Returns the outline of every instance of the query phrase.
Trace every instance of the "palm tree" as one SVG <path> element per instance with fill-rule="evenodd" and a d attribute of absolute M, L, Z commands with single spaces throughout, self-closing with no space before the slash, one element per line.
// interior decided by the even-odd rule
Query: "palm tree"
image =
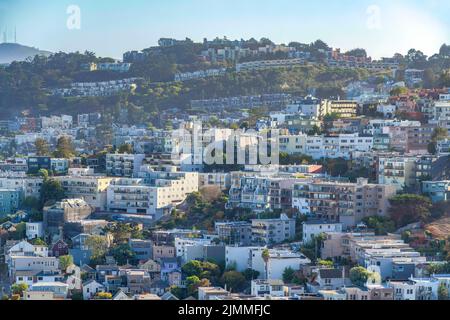
<path fill-rule="evenodd" d="M 269 250 L 266 247 L 262 252 L 261 256 L 264 261 L 265 265 L 266 280 L 268 277 L 268 264 L 270 256 Z"/>

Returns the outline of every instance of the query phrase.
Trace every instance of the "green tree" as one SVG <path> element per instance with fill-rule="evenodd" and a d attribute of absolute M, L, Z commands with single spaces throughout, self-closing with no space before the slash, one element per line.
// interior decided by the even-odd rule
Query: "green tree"
<path fill-rule="evenodd" d="M 30 243 L 37 246 L 47 246 L 47 244 L 43 239 L 39 238 L 36 238 L 32 240 L 31 239 Z"/>
<path fill-rule="evenodd" d="M 68 158 L 66 159 L 72 158 L 76 154 L 71 138 L 66 136 L 63 136 L 58 139 L 56 147 L 56 151 L 54 153 L 54 157 L 59 158 Z"/>
<path fill-rule="evenodd" d="M 41 187 L 40 196 L 40 200 L 41 206 L 45 206 L 47 203 L 55 201 L 59 201 L 65 198 L 65 192 L 60 181 L 53 179 L 44 179 L 43 183 Z"/>
<path fill-rule="evenodd" d="M 112 255 L 119 265 L 124 265 L 133 261 L 134 261 L 136 255 L 135 253 L 128 244 L 124 243 L 115 247 L 110 250 L 110 254 Z"/>
<path fill-rule="evenodd" d="M 438 299 L 441 300 L 449 300 L 450 296 L 449 295 L 449 291 L 445 283 L 441 283 L 438 289 Z"/>
<path fill-rule="evenodd" d="M 221 273 L 220 267 L 216 264 L 208 261 L 202 261 L 192 260 L 182 266 L 182 271 L 187 277 L 192 276 L 196 276 L 201 279 L 207 279 L 215 283 L 216 283 Z"/>
<path fill-rule="evenodd" d="M 448 138 L 448 130 L 445 128 L 439 127 L 435 129 L 431 138 L 431 141 L 429 145 L 428 146 L 428 151 L 432 154 L 436 154 L 437 150 L 437 145 L 440 140 L 444 140 Z"/>
<path fill-rule="evenodd" d="M 371 216 L 363 219 L 363 222 L 366 224 L 369 229 L 373 229 L 374 230 L 376 235 L 386 235 L 395 231 L 396 230 L 396 226 L 394 221 L 388 217 L 376 216 Z"/>
<path fill-rule="evenodd" d="M 392 96 L 397 96 L 407 94 L 409 92 L 408 88 L 404 87 L 397 87 L 391 91 L 390 94 Z"/>
<path fill-rule="evenodd" d="M 40 210 L 40 204 L 39 199 L 38 199 L 35 197 L 29 196 L 25 198 L 22 203 L 22 207 L 29 210 Z M 41 220 L 37 220 L 35 221 L 39 221 Z"/>
<path fill-rule="evenodd" d="M 38 172 L 38 176 L 42 177 L 45 180 L 49 178 L 49 173 L 47 169 L 40 169 Z"/>
<path fill-rule="evenodd" d="M 196 260 L 192 260 L 182 266 L 182 271 L 187 277 L 196 275 L 195 276 L 199 277 L 202 272 L 203 272 L 202 263 L 201 261 Z"/>
<path fill-rule="evenodd" d="M 50 153 L 48 144 L 46 140 L 41 138 L 37 138 L 35 142 L 36 154 L 38 156 L 48 156 Z"/>
<path fill-rule="evenodd" d="M 191 276 L 186 278 L 186 283 L 185 281 L 188 296 L 197 296 L 199 286 L 200 287 L 209 287 L 211 284 L 209 280 L 207 279 L 201 279 L 200 281 L 200 278 L 196 276 Z"/>
<path fill-rule="evenodd" d="M 221 279 L 222 284 L 227 286 L 227 289 L 231 292 L 240 292 L 245 288 L 246 284 L 246 280 L 243 274 L 239 272 L 235 271 L 229 271 L 224 273 Z"/>
<path fill-rule="evenodd" d="M 292 283 L 294 279 L 295 275 L 295 271 L 290 267 L 289 267 L 285 269 L 282 276 L 283 276 L 283 281 L 286 283 Z"/>
<path fill-rule="evenodd" d="M 117 223 L 108 226 L 105 228 L 105 232 L 110 233 L 113 235 L 114 241 L 115 244 L 119 244 L 128 243 L 128 241 L 131 237 L 133 232 L 134 232 L 134 229 L 132 225 L 127 223 Z"/>
<path fill-rule="evenodd" d="M 112 298 L 112 294 L 108 292 L 100 292 L 96 294 L 94 298 L 96 300 L 111 300 Z"/>
<path fill-rule="evenodd" d="M 317 263 L 320 267 L 321 266 L 329 268 L 333 268 L 334 266 L 334 265 L 333 261 L 329 260 L 326 260 L 318 259 Z"/>
<path fill-rule="evenodd" d="M 123 154 L 133 154 L 133 148 L 131 144 L 124 144 L 120 146 L 118 150 L 118 153 Z"/>
<path fill-rule="evenodd" d="M 108 242 L 105 236 L 92 235 L 86 240 L 85 244 L 89 249 L 92 253 L 91 258 L 91 263 L 94 265 L 103 263 L 105 259 L 105 256 L 108 250 Z"/>
<path fill-rule="evenodd" d="M 23 240 L 26 236 L 26 224 L 25 222 L 21 222 L 21 223 L 16 224 L 15 229 L 16 229 L 14 232 L 10 233 L 10 238 L 13 240 Z"/>
<path fill-rule="evenodd" d="M 409 243 L 411 240 L 411 231 L 407 231 L 403 232 L 401 236 L 402 240 L 406 243 Z"/>
<path fill-rule="evenodd" d="M 243 273 L 244 276 L 247 281 L 250 281 L 258 278 L 260 274 L 260 272 L 252 269 L 251 268 L 247 268 Z"/>
<path fill-rule="evenodd" d="M 73 257 L 70 255 L 66 255 L 64 256 L 60 256 L 59 259 L 59 265 L 60 269 L 64 272 L 66 271 L 68 267 L 74 264 Z"/>
<path fill-rule="evenodd" d="M 415 222 L 425 222 L 430 216 L 430 210 L 432 206 L 430 199 L 426 197 L 418 195 L 412 194 L 401 194 L 403 195 L 398 195 L 389 200 L 391 206 L 389 210 L 392 220 L 396 223 L 397 227 L 401 227 Z"/>
<path fill-rule="evenodd" d="M 13 294 L 22 296 L 24 291 L 26 291 L 28 289 L 28 285 L 25 283 L 16 283 L 11 286 L 11 291 Z"/>
<path fill-rule="evenodd" d="M 359 266 L 360 267 L 355 267 L 350 270 L 350 279 L 354 285 L 359 286 L 364 286 L 367 282 L 367 281 L 371 276 L 373 274 L 363 267 Z"/>

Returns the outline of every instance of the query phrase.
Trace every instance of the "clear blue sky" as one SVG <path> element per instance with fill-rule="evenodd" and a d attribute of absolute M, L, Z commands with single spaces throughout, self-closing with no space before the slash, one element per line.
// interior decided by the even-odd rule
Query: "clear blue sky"
<path fill-rule="evenodd" d="M 332 46 L 345 50 L 364 46 L 373 57 L 390 56 L 397 52 L 404 53 L 413 46 L 429 54 L 436 53 L 441 44 L 450 42 L 450 0 L 223 0 L 0 0 L 0 41 L 3 40 L 3 31 L 6 26 L 12 31 L 17 26 L 18 42 L 51 51 L 83 51 L 88 49 L 100 55 L 121 58 L 123 52 L 132 49 L 139 50 L 156 44 L 159 37 L 190 38 L 199 42 L 205 37 L 210 38 L 226 36 L 231 39 L 268 37 L 278 43 L 287 43 L 291 41 L 310 42 L 320 38 Z M 81 30 L 69 30 L 66 26 L 68 5 L 78 5 L 81 10 Z M 11 31 L 10 39 L 14 39 Z"/>

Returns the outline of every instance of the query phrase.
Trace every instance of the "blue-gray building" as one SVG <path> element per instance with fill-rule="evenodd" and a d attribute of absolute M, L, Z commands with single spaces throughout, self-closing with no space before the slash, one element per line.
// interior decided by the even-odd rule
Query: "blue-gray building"
<path fill-rule="evenodd" d="M 21 200 L 21 192 L 17 190 L 13 189 L 0 189 L 0 217 L 10 214 L 12 214 L 16 213 L 20 206 Z"/>
<path fill-rule="evenodd" d="M 450 200 L 450 180 L 445 180 L 447 181 L 426 181 L 422 182 L 422 193 L 430 197 L 433 203 L 441 202 Z"/>

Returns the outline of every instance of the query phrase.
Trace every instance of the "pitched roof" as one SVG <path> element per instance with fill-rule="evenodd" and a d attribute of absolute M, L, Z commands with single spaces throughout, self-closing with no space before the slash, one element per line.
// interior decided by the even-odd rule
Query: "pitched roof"
<path fill-rule="evenodd" d="M 85 265 L 81 266 L 81 270 L 85 272 L 94 273 L 96 272 L 96 270 L 88 265 L 87 264 L 83 264 Z"/>
<path fill-rule="evenodd" d="M 170 292 L 169 291 L 167 292 L 163 295 L 161 297 L 162 300 L 180 300 L 177 297 Z"/>
<path fill-rule="evenodd" d="M 95 280 L 91 279 L 92 280 L 89 280 L 83 283 L 83 287 L 86 286 L 91 285 L 89 284 L 95 283 L 101 286 L 104 286 L 102 285 Z"/>
<path fill-rule="evenodd" d="M 114 300 L 115 300 L 120 296 L 122 296 L 127 299 L 130 299 L 130 297 L 124 293 L 120 288 L 114 295 L 112 298 Z"/>

